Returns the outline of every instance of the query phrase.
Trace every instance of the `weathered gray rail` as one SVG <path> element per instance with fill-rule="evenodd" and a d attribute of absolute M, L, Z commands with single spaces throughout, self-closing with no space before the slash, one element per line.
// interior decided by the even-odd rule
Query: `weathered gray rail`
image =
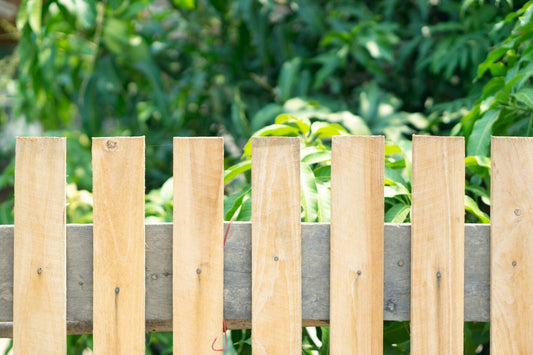
<path fill-rule="evenodd" d="M 327 325 L 329 320 L 330 224 L 316 223 L 302 223 L 302 313 L 304 326 Z M 146 331 L 172 331 L 172 224 L 146 224 Z M 92 225 L 67 225 L 67 318 L 69 334 L 92 333 L 92 269 Z M 229 329 L 249 328 L 251 324 L 251 224 L 247 222 L 235 222 L 231 225 L 225 249 L 224 284 L 224 313 Z M 385 224 L 384 296 L 384 319 L 397 321 L 410 319 L 410 245 L 411 226 L 407 224 Z M 490 225 L 466 224 L 465 229 L 465 264 L 464 313 L 465 321 L 489 321 L 490 309 Z M 0 337 L 12 337 L 13 267 L 13 226 L 0 226 Z"/>

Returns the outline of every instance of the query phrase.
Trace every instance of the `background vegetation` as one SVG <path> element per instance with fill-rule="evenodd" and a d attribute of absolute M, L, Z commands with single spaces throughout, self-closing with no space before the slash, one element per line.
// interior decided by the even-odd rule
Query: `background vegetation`
<path fill-rule="evenodd" d="M 248 141 L 252 135 L 300 136 L 302 140 L 302 221 L 329 221 L 330 137 L 339 134 L 384 134 L 386 138 L 386 222 L 409 222 L 411 134 L 463 135 L 467 140 L 465 209 L 467 222 L 488 223 L 490 202 L 490 135 L 531 136 L 533 121 L 533 62 L 531 2 L 504 0 L 378 0 L 374 1 L 322 0 L 125 0 L 25 0 L 11 33 L 19 39 L 16 50 L 0 59 L 0 224 L 12 223 L 14 136 L 28 134 L 64 135 L 68 137 L 68 219 L 72 224 L 92 221 L 90 137 L 110 135 L 146 135 L 147 180 L 146 211 L 148 221 L 170 221 L 172 216 L 171 147 L 172 136 L 220 135 L 225 137 L 226 161 L 225 219 L 250 220 L 250 149 Z M 385 322 L 385 352 L 393 354 L 409 352 L 409 327 L 407 322 Z M 465 324 L 465 354 L 489 353 L 488 323 Z M 304 352 L 328 353 L 328 328 L 304 329 Z M 231 331 L 228 353 L 250 354 L 250 330 Z M 148 351 L 156 355 L 171 352 L 172 334 L 147 334 Z M 91 344 L 91 336 L 69 337 L 69 350 L 74 355 Z"/>

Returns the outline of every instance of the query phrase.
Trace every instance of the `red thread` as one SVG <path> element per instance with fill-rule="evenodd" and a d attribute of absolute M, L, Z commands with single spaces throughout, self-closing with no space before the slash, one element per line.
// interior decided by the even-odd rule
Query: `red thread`
<path fill-rule="evenodd" d="M 228 346 L 228 340 L 226 322 L 224 318 L 223 319 L 223 331 L 225 340 L 225 344 L 223 348 L 221 349 L 217 349 L 214 347 L 218 337 L 215 338 L 212 344 L 212 350 L 222 352 L 226 350 Z"/>
<path fill-rule="evenodd" d="M 228 235 L 229 235 L 230 228 L 233 221 L 234 220 L 230 220 L 228 223 L 228 225 L 225 233 L 224 240 L 224 247 L 225 247 Z"/>

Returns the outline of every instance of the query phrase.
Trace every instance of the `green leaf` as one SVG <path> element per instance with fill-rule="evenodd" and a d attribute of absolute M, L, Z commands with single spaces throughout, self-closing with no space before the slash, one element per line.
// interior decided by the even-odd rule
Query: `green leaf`
<path fill-rule="evenodd" d="M 160 193 L 161 197 L 164 202 L 171 201 L 173 200 L 173 177 L 171 177 L 165 182 L 161 188 L 161 192 Z"/>
<path fill-rule="evenodd" d="M 505 84 L 505 80 L 501 77 L 493 77 L 483 88 L 483 97 L 487 97 L 493 95 L 500 90 L 504 88 Z"/>
<path fill-rule="evenodd" d="M 384 187 L 384 196 L 387 198 L 392 198 L 396 197 L 400 195 L 405 195 L 409 196 L 410 194 L 409 190 L 406 187 L 399 183 L 391 181 L 385 181 L 386 184 L 391 184 Z"/>
<path fill-rule="evenodd" d="M 302 160 L 301 158 L 302 163 L 308 164 L 309 165 L 318 163 L 322 163 L 326 162 L 331 161 L 331 151 L 327 150 L 328 151 L 317 151 L 309 154 L 305 154 L 305 156 L 302 151 Z"/>
<path fill-rule="evenodd" d="M 331 191 L 329 187 L 321 183 L 317 183 L 317 188 L 319 197 L 318 202 L 318 211 L 317 222 L 329 222 L 331 218 Z"/>
<path fill-rule="evenodd" d="M 331 124 L 331 123 L 316 121 L 311 126 L 311 137 L 321 139 L 330 138 L 337 135 L 349 135 L 345 128 L 338 124 Z"/>
<path fill-rule="evenodd" d="M 331 179 L 331 165 L 327 165 L 315 169 L 314 172 L 315 176 L 318 181 L 325 181 L 329 182 Z"/>
<path fill-rule="evenodd" d="M 36 34 L 40 34 L 41 30 L 42 20 L 42 0 L 27 0 L 27 7 L 28 21 L 32 29 Z"/>
<path fill-rule="evenodd" d="M 478 205 L 474 199 L 467 195 L 465 195 L 464 204 L 465 202 L 465 210 L 470 213 L 477 217 L 481 223 L 490 223 L 490 221 L 489 217 L 485 212 L 481 211 Z"/>
<path fill-rule="evenodd" d="M 465 167 L 475 173 L 481 176 L 485 176 L 490 172 L 491 166 L 491 161 L 490 157 L 482 156 L 466 156 L 465 159 Z"/>
<path fill-rule="evenodd" d="M 298 128 L 301 132 L 303 134 L 304 134 L 308 133 L 311 127 L 311 124 L 308 118 L 299 118 L 289 114 L 282 114 L 277 116 L 275 120 L 275 124 L 283 124 Z"/>
<path fill-rule="evenodd" d="M 392 207 L 386 212 L 385 217 L 385 222 L 388 223 L 400 223 L 404 222 L 409 214 L 410 210 L 410 206 L 403 204 L 397 204 Z"/>
<path fill-rule="evenodd" d="M 522 88 L 520 91 L 515 94 L 515 99 L 516 97 L 517 101 L 527 106 L 531 109 L 533 109 L 533 89 L 531 88 Z"/>
<path fill-rule="evenodd" d="M 251 160 L 245 160 L 234 165 L 224 171 L 224 184 L 226 184 L 242 173 L 250 170 L 251 168 Z"/>
<path fill-rule="evenodd" d="M 283 63 L 281 70 L 280 75 L 278 82 L 278 87 L 280 99 L 284 102 L 293 97 L 293 88 L 295 88 L 299 79 L 299 73 L 302 61 L 301 58 L 297 57 Z"/>
<path fill-rule="evenodd" d="M 321 346 L 319 351 L 319 355 L 328 355 L 330 354 L 329 349 L 330 338 L 329 333 L 329 327 L 320 327 L 322 337 L 321 335 L 322 346 Z"/>
<path fill-rule="evenodd" d="M 468 140 L 467 149 L 467 153 L 469 156 L 473 156 L 477 155 L 482 156 L 489 156 L 489 148 L 491 137 L 492 131 L 492 127 L 499 117 L 500 110 L 493 109 L 484 113 L 480 120 L 475 122 L 472 132 Z"/>
<path fill-rule="evenodd" d="M 509 49 L 506 47 L 500 47 L 491 51 L 484 62 L 479 65 L 478 70 L 478 78 L 480 78 L 486 71 L 490 69 L 491 65 L 502 58 Z"/>
<path fill-rule="evenodd" d="M 250 197 L 251 188 L 249 184 L 242 189 L 240 193 L 238 193 L 228 196 L 224 200 L 224 216 L 225 220 L 229 221 L 233 218 L 236 212 L 242 205 L 245 197 Z"/>
<path fill-rule="evenodd" d="M 172 2 L 175 6 L 188 9 L 194 9 L 196 5 L 196 1 L 194 0 L 172 0 Z"/>
<path fill-rule="evenodd" d="M 401 344 L 406 342 L 410 340 L 410 333 L 409 322 L 391 322 L 390 325 L 384 327 L 384 342 L 390 344 Z"/>
<path fill-rule="evenodd" d="M 239 210 L 237 217 L 235 220 L 240 221 L 249 221 L 251 220 L 252 208 L 252 201 L 251 196 L 245 195 L 243 202 Z"/>
<path fill-rule="evenodd" d="M 315 222 L 318 217 L 318 191 L 314 173 L 311 169 L 307 164 L 301 164 L 301 198 L 303 210 L 303 222 Z"/>

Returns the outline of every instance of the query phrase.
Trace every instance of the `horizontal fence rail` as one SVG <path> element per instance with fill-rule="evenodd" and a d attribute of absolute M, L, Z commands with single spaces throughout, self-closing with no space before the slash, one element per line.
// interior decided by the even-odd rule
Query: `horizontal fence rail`
<path fill-rule="evenodd" d="M 304 326 L 322 326 L 329 324 L 329 305 L 330 225 L 325 223 L 302 223 L 302 317 Z M 172 224 L 146 224 L 146 268 L 145 272 L 146 302 L 146 331 L 172 331 Z M 224 251 L 224 316 L 230 329 L 251 328 L 251 222 L 232 222 Z M 92 296 L 93 290 L 92 259 L 92 225 L 67 225 L 67 321 L 69 334 L 92 333 Z M 385 224 L 385 247 L 383 311 L 384 320 L 401 321 L 410 320 L 411 228 L 410 224 Z M 466 224 L 465 229 L 465 262 L 464 309 L 465 321 L 489 321 L 490 307 L 490 226 L 481 224 Z M 12 328 L 13 246 L 13 226 L 0 226 L 0 316 L 0 337 L 10 337 Z"/>
<path fill-rule="evenodd" d="M 143 354 L 145 331 L 173 331 L 186 338 L 188 342 L 174 342 L 174 353 L 213 354 L 223 348 L 222 329 L 252 328 L 253 353 L 298 354 L 301 350 L 301 327 L 330 325 L 330 351 L 335 354 L 361 353 L 382 354 L 383 320 L 410 321 L 412 354 L 463 353 L 463 321 L 491 322 L 491 349 L 500 353 L 529 353 L 533 343 L 530 333 L 533 291 L 533 245 L 531 241 L 533 198 L 533 140 L 529 138 L 492 138 L 491 225 L 464 224 L 464 138 L 413 136 L 411 224 L 384 224 L 384 137 L 343 136 L 332 138 L 331 171 L 331 223 L 301 223 L 301 196 L 300 139 L 287 137 L 253 137 L 252 142 L 252 222 L 223 222 L 224 154 L 222 138 L 174 138 L 174 205 L 173 224 L 144 224 L 144 137 L 94 138 L 92 146 L 94 221 L 93 225 L 67 225 L 65 209 L 66 138 L 16 138 L 14 226 L 0 226 L 0 337 L 13 337 L 16 353 L 38 353 L 44 345 L 53 347 L 52 353 L 65 353 L 65 334 L 92 333 L 96 352 Z"/>

